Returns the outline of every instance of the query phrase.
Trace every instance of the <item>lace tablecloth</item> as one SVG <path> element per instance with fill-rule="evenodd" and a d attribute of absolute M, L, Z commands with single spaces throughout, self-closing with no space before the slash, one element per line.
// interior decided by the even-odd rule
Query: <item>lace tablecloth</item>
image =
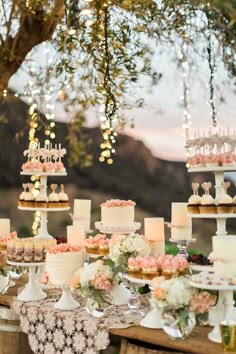
<path fill-rule="evenodd" d="M 124 316 L 124 310 L 126 306 L 114 306 L 107 317 L 98 318 L 92 317 L 85 309 L 83 305 L 74 310 L 58 310 L 53 307 L 54 303 L 60 298 L 60 290 L 46 292 L 48 296 L 45 300 L 26 302 L 15 299 L 12 304 L 12 308 L 18 315 L 20 319 L 20 326 L 23 332 L 27 334 L 30 347 L 35 354 L 95 354 L 100 350 L 106 348 L 109 344 L 109 328 L 126 328 L 133 324 L 137 324 L 138 320 L 134 322 L 133 319 Z M 77 298 L 79 302 L 82 303 L 81 299 Z"/>

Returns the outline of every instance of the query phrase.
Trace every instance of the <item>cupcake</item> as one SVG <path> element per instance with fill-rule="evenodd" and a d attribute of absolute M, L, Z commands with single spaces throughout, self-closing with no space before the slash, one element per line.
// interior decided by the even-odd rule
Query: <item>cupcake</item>
<path fill-rule="evenodd" d="M 227 189 L 229 188 L 230 184 L 230 182 L 222 182 L 222 184 L 221 184 L 224 189 L 224 193 L 223 195 L 219 197 L 219 199 L 217 207 L 217 212 L 220 213 L 234 213 L 234 205 L 233 198 L 230 197 L 227 193 Z"/>
<path fill-rule="evenodd" d="M 46 194 L 45 187 L 46 186 L 42 185 L 40 187 L 40 191 L 38 195 L 35 200 L 35 207 L 38 208 L 47 208 L 48 198 Z"/>
<path fill-rule="evenodd" d="M 26 191 L 24 199 L 24 207 L 28 207 L 33 208 L 35 207 L 35 198 L 33 192 L 32 194 L 32 189 L 33 185 L 29 183 L 27 185 L 28 191 Z"/>
<path fill-rule="evenodd" d="M 223 166 L 233 166 L 235 165 L 235 161 L 234 154 L 231 152 L 226 152 L 220 155 L 220 164 Z"/>
<path fill-rule="evenodd" d="M 60 207 L 64 208 L 69 207 L 69 200 L 68 196 L 64 191 L 64 186 L 62 183 L 60 187 L 61 189 L 61 190 L 58 194 L 60 205 Z"/>
<path fill-rule="evenodd" d="M 198 194 L 199 183 L 192 183 L 193 194 L 192 194 L 188 200 L 188 203 L 187 208 L 189 213 L 194 214 L 199 214 L 200 212 L 199 206 L 201 205 L 201 198 Z"/>
<path fill-rule="evenodd" d="M 85 240 L 85 249 L 87 253 L 92 254 L 99 254 L 99 241 L 95 238 L 97 237 L 90 236 L 86 239 Z"/>
<path fill-rule="evenodd" d="M 211 186 L 211 182 L 206 182 L 202 183 L 202 188 L 203 188 L 205 192 L 206 193 L 202 195 L 201 200 L 201 204 L 199 208 L 200 209 L 200 213 L 210 214 L 214 214 L 217 213 L 217 208 L 215 203 L 215 199 L 209 194 L 209 190 Z"/>
<path fill-rule="evenodd" d="M 127 271 L 128 275 L 135 278 L 142 278 L 140 266 L 141 261 L 142 257 L 130 257 L 128 260 L 128 264 Z"/>
<path fill-rule="evenodd" d="M 19 198 L 18 202 L 18 206 L 23 207 L 25 206 L 25 200 L 26 192 L 27 184 L 24 183 L 22 184 L 23 190 L 20 195 Z"/>
<path fill-rule="evenodd" d="M 108 254 L 109 252 L 109 244 L 110 240 L 108 239 L 103 239 L 99 241 L 99 254 L 104 256 Z"/>
<path fill-rule="evenodd" d="M 219 165 L 219 162 L 218 155 L 214 154 L 215 153 L 211 153 L 205 156 L 205 165 L 206 167 L 217 166 Z"/>
<path fill-rule="evenodd" d="M 158 267 L 157 258 L 153 256 L 146 256 L 148 257 L 144 257 L 142 263 L 141 261 L 142 274 L 142 278 L 147 280 L 151 280 L 159 275 L 158 271 Z"/>
<path fill-rule="evenodd" d="M 49 195 L 48 198 L 48 208 L 60 208 L 60 205 L 58 193 L 56 193 L 57 185 L 58 184 L 51 184 L 50 187 L 52 191 Z"/>

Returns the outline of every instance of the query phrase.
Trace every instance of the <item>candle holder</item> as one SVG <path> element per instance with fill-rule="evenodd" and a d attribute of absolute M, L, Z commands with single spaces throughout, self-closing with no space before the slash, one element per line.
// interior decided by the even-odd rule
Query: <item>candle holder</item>
<path fill-rule="evenodd" d="M 175 239 L 171 239 L 170 237 L 169 241 L 172 242 L 177 243 L 177 248 L 179 249 L 178 256 L 182 258 L 187 259 L 188 255 L 187 248 L 189 243 L 195 242 L 197 240 L 192 238 L 190 239 L 181 240 Z"/>

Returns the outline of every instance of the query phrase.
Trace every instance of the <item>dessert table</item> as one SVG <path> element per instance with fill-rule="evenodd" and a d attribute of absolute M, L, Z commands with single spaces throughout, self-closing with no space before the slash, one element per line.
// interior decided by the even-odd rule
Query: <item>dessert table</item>
<path fill-rule="evenodd" d="M 177 341 L 170 340 L 163 330 L 145 328 L 137 325 L 123 317 L 123 306 L 118 307 L 118 312 L 112 313 L 106 318 L 98 319 L 90 316 L 82 307 L 75 310 L 63 311 L 54 308 L 53 304 L 60 295 L 59 290 L 51 290 L 48 298 L 38 301 L 23 302 L 15 298 L 18 288 L 22 286 L 26 280 L 25 275 L 22 279 L 16 280 L 16 286 L 9 289 L 7 294 L 0 295 L 0 311 L 2 307 L 7 308 L 11 307 L 19 316 L 21 330 L 27 334 L 30 346 L 33 352 L 38 354 L 42 353 L 47 354 L 58 353 L 69 354 L 74 353 L 93 354 L 105 348 L 109 345 L 109 334 L 138 341 L 141 346 L 145 343 L 151 344 L 156 348 L 163 348 L 167 353 L 172 351 L 184 353 L 199 354 L 223 354 L 222 344 L 214 343 L 207 338 L 208 333 L 212 330 L 212 327 L 201 327 L 197 326 L 187 340 Z"/>

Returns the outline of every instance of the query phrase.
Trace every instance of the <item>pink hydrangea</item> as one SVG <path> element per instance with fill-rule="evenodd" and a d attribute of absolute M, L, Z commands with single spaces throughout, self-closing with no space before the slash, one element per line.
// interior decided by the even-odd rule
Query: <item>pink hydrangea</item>
<path fill-rule="evenodd" d="M 211 294 L 210 293 L 206 291 L 202 291 L 197 294 L 194 295 L 191 300 L 190 306 L 192 310 L 193 311 L 198 314 L 201 314 L 209 311 L 216 303 L 216 296 Z"/>

